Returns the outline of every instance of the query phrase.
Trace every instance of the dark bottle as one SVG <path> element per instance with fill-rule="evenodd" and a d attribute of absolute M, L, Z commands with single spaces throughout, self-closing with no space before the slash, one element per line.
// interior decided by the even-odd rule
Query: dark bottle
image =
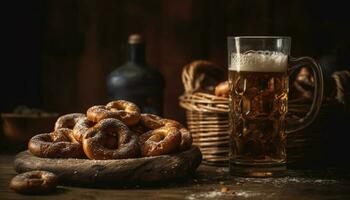
<path fill-rule="evenodd" d="M 163 107 L 163 101 L 164 79 L 160 72 L 148 66 L 145 61 L 145 43 L 141 35 L 137 34 L 129 35 L 128 48 L 129 53 L 127 62 L 110 73 L 107 79 L 107 89 L 110 100 L 114 100 L 121 99 L 133 102 L 139 106 L 143 113 L 150 113 L 162 115 Z"/>

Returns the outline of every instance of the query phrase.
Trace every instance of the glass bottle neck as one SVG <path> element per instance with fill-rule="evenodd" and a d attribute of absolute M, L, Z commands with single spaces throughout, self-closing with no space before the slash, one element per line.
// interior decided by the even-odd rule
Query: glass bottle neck
<path fill-rule="evenodd" d="M 142 44 L 129 44 L 129 62 L 138 63 L 142 64 L 143 63 L 145 62 L 145 45 L 141 43 Z"/>

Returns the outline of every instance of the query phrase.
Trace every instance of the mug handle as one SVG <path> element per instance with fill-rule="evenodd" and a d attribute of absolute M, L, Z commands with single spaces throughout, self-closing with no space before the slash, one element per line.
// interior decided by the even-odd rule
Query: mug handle
<path fill-rule="evenodd" d="M 320 110 L 321 106 L 322 106 L 323 92 L 324 85 L 323 84 L 323 77 L 322 70 L 320 66 L 313 58 L 309 57 L 301 57 L 299 58 L 291 58 L 289 59 L 289 63 L 292 67 L 291 66 L 288 70 L 288 76 L 290 76 L 295 70 L 300 68 L 303 66 L 310 66 L 313 74 L 315 84 L 314 88 L 313 97 L 313 101 L 311 107 L 304 117 L 300 118 L 293 122 L 294 121 L 289 121 L 289 123 L 287 119 L 288 126 L 292 126 L 287 128 L 286 129 L 286 133 L 289 134 L 294 133 L 303 129 L 309 126 L 315 119 Z"/>

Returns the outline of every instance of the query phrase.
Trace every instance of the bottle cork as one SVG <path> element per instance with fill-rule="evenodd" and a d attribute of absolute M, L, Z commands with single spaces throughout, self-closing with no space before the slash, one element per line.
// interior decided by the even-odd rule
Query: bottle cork
<path fill-rule="evenodd" d="M 144 39 L 142 35 L 140 34 L 131 34 L 128 39 L 128 43 L 131 44 L 137 44 L 144 43 Z"/>

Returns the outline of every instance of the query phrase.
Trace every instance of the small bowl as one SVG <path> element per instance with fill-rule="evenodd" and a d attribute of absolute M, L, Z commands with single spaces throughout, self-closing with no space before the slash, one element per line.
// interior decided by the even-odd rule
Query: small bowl
<path fill-rule="evenodd" d="M 3 120 L 3 130 L 5 138 L 15 143 L 19 144 L 26 145 L 31 137 L 38 134 L 51 132 L 58 117 L 57 113 L 47 113 L 39 115 L 37 114 L 28 114 L 6 113 L 2 113 L 1 116 Z"/>

